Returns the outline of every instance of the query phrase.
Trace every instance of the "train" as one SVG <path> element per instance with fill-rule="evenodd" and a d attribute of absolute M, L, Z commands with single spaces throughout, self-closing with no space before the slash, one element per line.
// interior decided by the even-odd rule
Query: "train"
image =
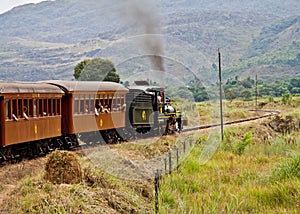
<path fill-rule="evenodd" d="M 144 81 L 137 81 L 135 85 L 126 87 L 120 83 L 100 81 L 79 81 L 50 80 L 37 82 L 12 82 L 0 81 L 0 163 L 25 157 L 34 157 L 46 154 L 56 149 L 71 149 L 80 146 L 82 136 L 91 136 L 87 143 L 92 144 L 96 142 L 115 143 L 136 139 L 169 134 L 176 132 L 180 132 L 183 128 L 180 110 L 176 110 L 172 104 L 172 100 L 166 96 L 164 88 L 156 86 L 151 86 Z"/>

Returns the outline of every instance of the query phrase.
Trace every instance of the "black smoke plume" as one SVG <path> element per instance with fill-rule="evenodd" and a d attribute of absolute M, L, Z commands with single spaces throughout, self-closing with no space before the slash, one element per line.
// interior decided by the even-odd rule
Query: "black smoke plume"
<path fill-rule="evenodd" d="M 158 71 L 164 71 L 163 57 L 163 43 L 162 39 L 160 35 L 160 25 L 159 27 L 160 20 L 155 7 L 151 1 L 135 0 L 126 0 L 126 8 L 124 12 L 131 22 L 137 24 L 144 29 L 144 36 L 143 47 L 150 59 L 152 69 Z"/>

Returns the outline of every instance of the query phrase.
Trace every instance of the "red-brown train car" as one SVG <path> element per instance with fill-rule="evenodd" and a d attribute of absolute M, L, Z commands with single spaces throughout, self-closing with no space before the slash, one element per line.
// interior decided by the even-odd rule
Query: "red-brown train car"
<path fill-rule="evenodd" d="M 5 147 L 25 142 L 29 142 L 61 136 L 61 102 L 64 92 L 57 87 L 44 83 L 6 82 L 0 82 L 0 137 L 1 135 L 0 143 L 1 147 Z"/>
<path fill-rule="evenodd" d="M 63 81 L 60 80 L 56 81 L 48 81 L 48 83 L 55 85 L 62 89 L 65 93 L 62 102 L 63 107 L 62 112 L 62 134 L 71 135 L 79 133 L 94 132 L 92 131 L 113 130 L 125 127 L 125 113 L 126 95 L 129 90 L 122 85 L 114 82 L 84 81 Z M 97 108 L 98 105 L 101 109 Z"/>

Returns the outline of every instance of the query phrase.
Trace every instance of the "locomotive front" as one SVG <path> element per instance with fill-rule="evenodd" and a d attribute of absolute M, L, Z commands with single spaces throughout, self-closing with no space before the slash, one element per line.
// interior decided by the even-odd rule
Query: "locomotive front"
<path fill-rule="evenodd" d="M 133 136 L 155 136 L 179 132 L 182 130 L 181 116 L 180 112 L 176 110 L 172 104 L 171 99 L 167 98 L 165 92 L 164 88 L 156 86 L 149 86 L 145 81 L 143 85 L 137 85 L 129 87 L 129 92 L 127 96 L 126 107 L 127 105 L 127 113 L 126 126 Z"/>

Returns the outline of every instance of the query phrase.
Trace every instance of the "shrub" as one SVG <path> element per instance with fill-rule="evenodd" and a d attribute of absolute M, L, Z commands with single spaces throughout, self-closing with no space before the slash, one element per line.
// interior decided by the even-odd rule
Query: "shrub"
<path fill-rule="evenodd" d="M 252 141 L 252 134 L 251 132 L 247 132 L 243 137 L 241 141 L 236 145 L 235 153 L 239 155 L 242 155 L 244 153 L 246 146 L 250 144 Z"/>

